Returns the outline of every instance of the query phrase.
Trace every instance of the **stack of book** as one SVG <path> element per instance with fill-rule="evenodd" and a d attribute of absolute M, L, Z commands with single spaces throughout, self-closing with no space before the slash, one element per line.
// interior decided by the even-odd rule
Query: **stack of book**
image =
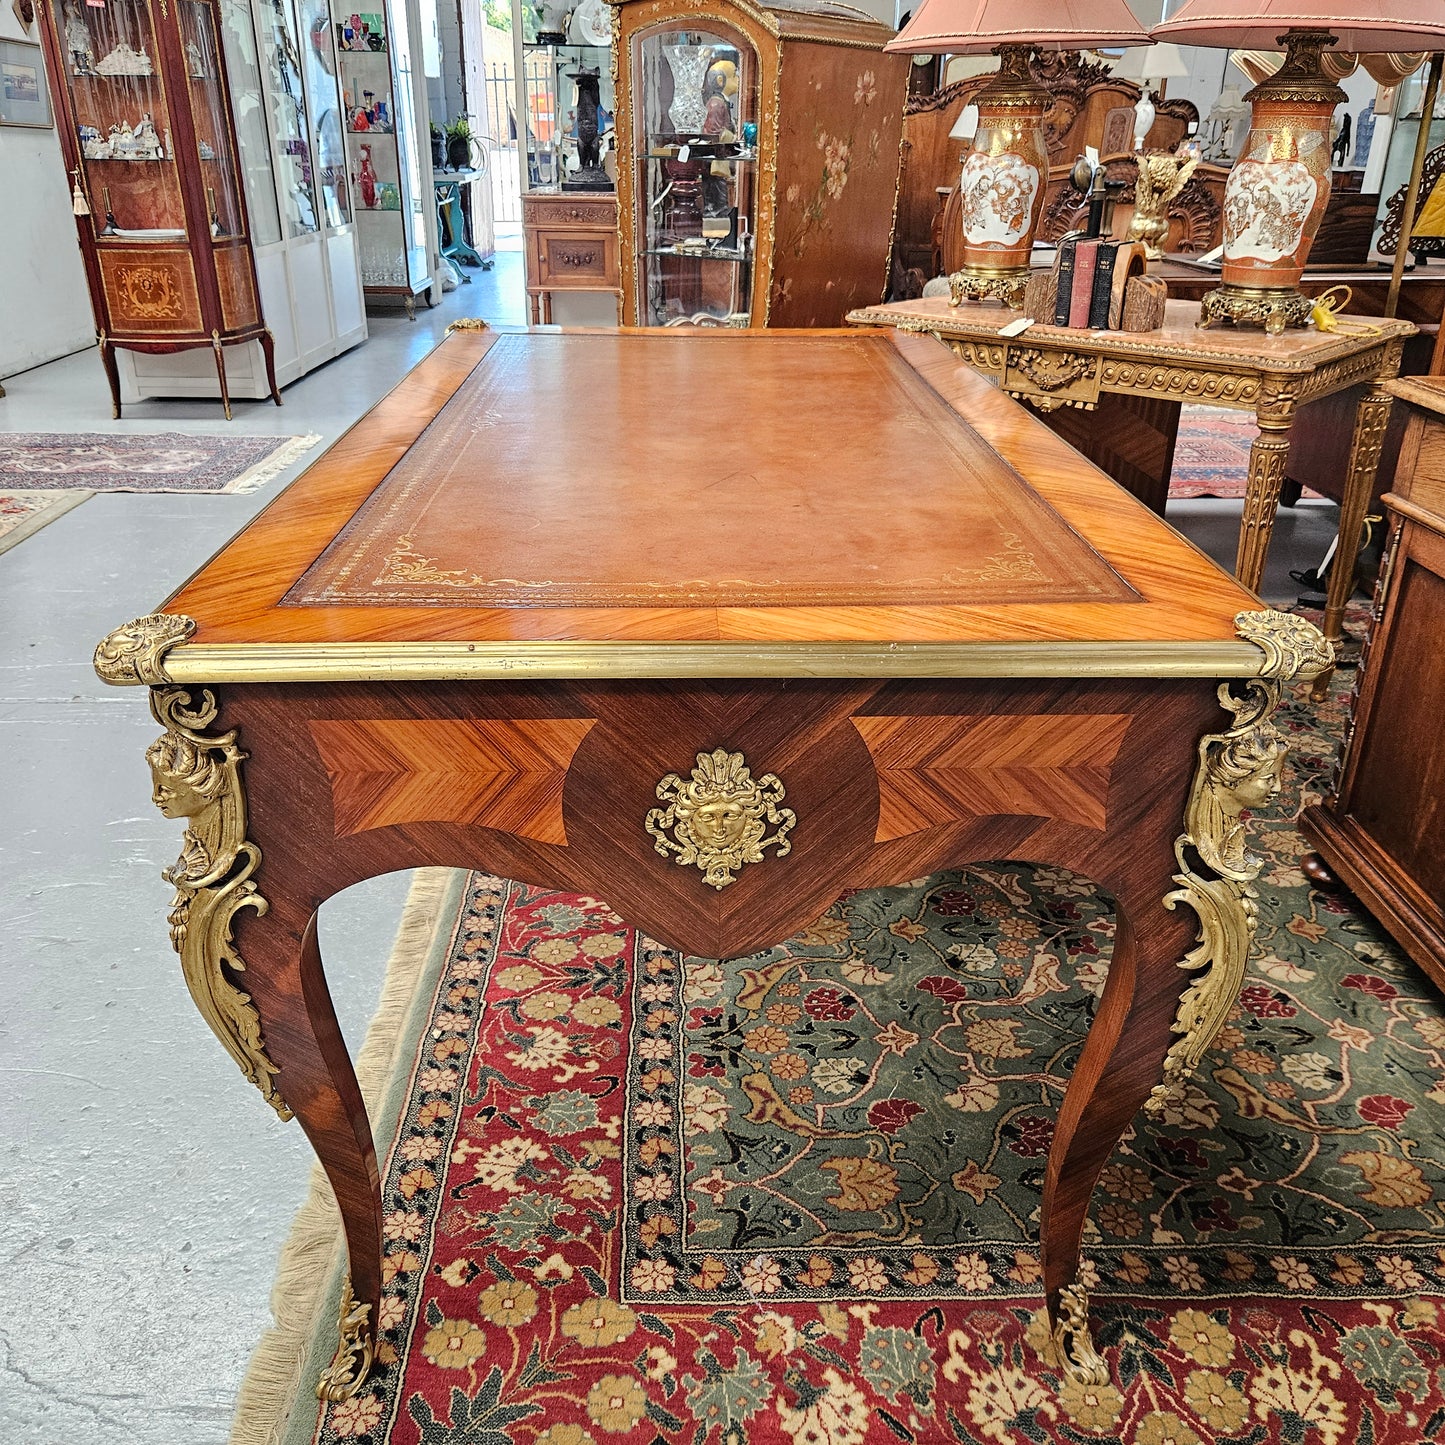
<path fill-rule="evenodd" d="M 1059 242 L 1056 270 L 1057 285 L 1052 320 L 1058 326 L 1098 329 L 1120 329 L 1123 323 L 1125 293 L 1130 279 L 1145 274 L 1147 257 L 1143 243 L 1109 239 L 1068 237 Z"/>

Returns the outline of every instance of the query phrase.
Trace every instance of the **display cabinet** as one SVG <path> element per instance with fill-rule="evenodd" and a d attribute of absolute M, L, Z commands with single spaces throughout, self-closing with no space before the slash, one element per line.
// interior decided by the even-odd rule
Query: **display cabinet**
<path fill-rule="evenodd" d="M 621 300 L 615 182 L 615 110 L 610 13 L 603 4 L 583 2 L 569 14 L 550 7 L 544 15 L 560 27 L 554 31 L 532 28 L 533 11 L 522 12 L 523 28 L 514 33 L 517 85 L 515 113 L 526 118 L 525 143 L 519 144 L 526 287 L 532 323 L 552 322 L 552 298 L 556 292 L 602 292 Z"/>
<path fill-rule="evenodd" d="M 116 348 L 159 354 L 210 346 L 226 416 L 230 415 L 225 348 L 255 340 L 262 347 L 270 393 L 279 406 L 272 337 L 263 322 L 215 4 L 202 0 L 111 0 L 99 7 L 73 0 L 48 0 L 42 31 L 63 152 L 72 180 L 77 229 L 96 320 L 98 344 L 118 418 L 122 408 Z"/>
<path fill-rule="evenodd" d="M 378 10 L 337 18 L 335 31 L 342 95 L 346 152 L 355 197 L 364 290 L 369 296 L 397 296 L 414 319 L 416 296 L 434 297 L 431 257 L 434 252 L 435 208 L 428 156 L 422 155 L 417 138 L 418 117 L 425 115 L 425 99 L 413 61 L 412 26 L 404 0 L 394 0 Z"/>
<path fill-rule="evenodd" d="M 883 299 L 899 174 L 901 126 L 909 59 L 881 53 L 894 31 L 849 6 L 796 0 L 773 6 L 742 0 L 617 0 L 617 106 L 619 221 L 625 325 L 717 324 L 798 327 L 839 325 L 849 310 Z"/>
<path fill-rule="evenodd" d="M 328 0 L 216 0 L 263 317 L 274 338 L 276 380 L 283 386 L 367 338 L 357 239 L 346 168 L 333 32 Z M 123 398 L 205 395 L 215 387 L 214 376 L 200 366 L 195 351 L 162 355 L 123 354 L 119 357 Z M 265 396 L 268 383 L 257 345 L 238 347 L 227 362 L 231 396 Z"/>

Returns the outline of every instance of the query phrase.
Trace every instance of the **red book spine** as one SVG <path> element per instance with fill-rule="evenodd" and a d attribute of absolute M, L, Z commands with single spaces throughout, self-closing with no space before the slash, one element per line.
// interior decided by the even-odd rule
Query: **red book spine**
<path fill-rule="evenodd" d="M 1101 243 L 1099 239 L 1081 240 L 1075 248 L 1075 262 L 1071 291 L 1069 327 L 1087 327 L 1089 323 L 1093 287 L 1098 251 Z"/>

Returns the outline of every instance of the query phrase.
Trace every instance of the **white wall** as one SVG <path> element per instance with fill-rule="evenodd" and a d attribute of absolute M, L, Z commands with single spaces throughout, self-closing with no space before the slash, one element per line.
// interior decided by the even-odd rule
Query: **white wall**
<path fill-rule="evenodd" d="M 0 192 L 6 212 L 0 231 L 0 378 L 94 344 L 95 330 L 70 201 L 69 189 L 56 130 L 0 126 Z M 38 43 L 39 17 L 26 35 L 10 5 L 0 7 L 0 37 Z"/>

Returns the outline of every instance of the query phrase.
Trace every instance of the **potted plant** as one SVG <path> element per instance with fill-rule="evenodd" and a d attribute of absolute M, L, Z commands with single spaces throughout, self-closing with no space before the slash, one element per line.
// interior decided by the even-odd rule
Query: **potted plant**
<path fill-rule="evenodd" d="M 433 166 L 437 169 L 443 168 L 446 163 L 446 132 L 434 120 L 429 122 Z"/>
<path fill-rule="evenodd" d="M 473 131 L 467 118 L 462 116 L 450 123 L 446 130 L 446 161 L 449 168 L 455 170 L 467 169 L 470 165 Z"/>

